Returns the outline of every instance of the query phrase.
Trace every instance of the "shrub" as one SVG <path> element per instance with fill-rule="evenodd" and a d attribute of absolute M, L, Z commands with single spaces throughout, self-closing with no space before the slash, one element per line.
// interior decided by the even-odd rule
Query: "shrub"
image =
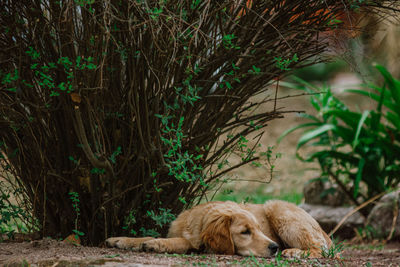
<path fill-rule="evenodd" d="M 306 162 L 317 161 L 320 167 L 322 177 L 329 177 L 340 186 L 355 203 L 359 204 L 356 198 L 360 197 L 364 201 L 380 193 L 397 186 L 400 182 L 400 81 L 394 79 L 384 67 L 377 64 L 376 68 L 383 77 L 385 82 L 383 86 L 378 86 L 373 84 L 365 85 L 368 90 L 347 90 L 350 92 L 367 97 L 371 100 L 376 102 L 376 110 L 352 111 L 343 103 L 333 95 L 329 88 L 320 89 L 301 80 L 302 86 L 294 86 L 311 94 L 310 101 L 319 115 L 302 115 L 311 121 L 304 123 L 286 131 L 281 138 L 298 129 L 304 129 L 304 133 L 300 138 L 297 145 L 297 150 L 310 142 L 317 150 L 303 158 L 298 154 L 299 158 Z M 366 185 L 366 191 L 360 190 L 362 184 Z"/>
<path fill-rule="evenodd" d="M 122 1 L 66 0 L 53 1 L 9 0 L 0 3 L 0 145 L 2 166 L 16 178 L 32 208 L 32 213 L 40 222 L 41 233 L 45 236 L 66 237 L 74 230 L 80 232 L 84 243 L 98 244 L 110 235 L 122 235 L 123 231 L 162 234 L 167 228 L 158 218 L 170 219 L 167 213 L 175 214 L 202 197 L 226 172 L 247 163 L 257 161 L 261 157 L 255 149 L 259 146 L 247 147 L 248 135 L 265 127 L 270 120 L 283 117 L 283 111 L 274 107 L 268 112 L 261 112 L 254 109 L 262 102 L 248 99 L 269 89 L 268 85 L 287 71 L 301 66 L 305 60 L 321 53 L 327 44 L 317 33 L 328 30 L 333 31 L 342 23 L 336 19 L 336 14 L 346 12 L 346 8 L 356 1 L 298 1 L 168 1 L 126 0 Z M 69 199 L 69 192 L 75 192 L 79 199 L 79 217 L 76 208 Z M 232 164 L 227 159 L 233 153 L 240 155 L 243 162 Z"/>
<path fill-rule="evenodd" d="M 14 233 L 20 232 L 31 232 L 37 230 L 37 221 L 33 218 L 29 209 L 31 209 L 30 203 L 23 198 L 24 196 L 19 187 L 6 181 L 0 180 L 0 235 L 4 234 L 8 235 L 9 238 L 13 238 Z M 8 177 L 10 181 L 16 181 L 12 177 Z"/>

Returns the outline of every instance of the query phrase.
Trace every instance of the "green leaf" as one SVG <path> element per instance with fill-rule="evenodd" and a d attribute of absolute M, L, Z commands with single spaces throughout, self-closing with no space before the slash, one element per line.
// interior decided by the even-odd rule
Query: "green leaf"
<path fill-rule="evenodd" d="M 399 132 L 400 130 L 400 119 L 399 115 L 391 112 L 387 112 L 386 116 L 385 117 Z"/>
<path fill-rule="evenodd" d="M 76 229 L 73 229 L 72 232 L 79 236 L 84 236 L 84 232 L 82 232 Z"/>
<path fill-rule="evenodd" d="M 360 158 L 360 160 L 358 166 L 357 174 L 354 183 L 354 189 L 353 194 L 354 198 L 356 198 L 358 194 L 359 189 L 359 185 L 361 181 L 364 167 L 365 165 L 365 160 L 364 158 Z"/>
<path fill-rule="evenodd" d="M 257 73 L 258 73 L 262 70 L 254 65 L 252 67 L 254 72 Z"/>
<path fill-rule="evenodd" d="M 61 94 L 59 92 L 55 91 L 51 91 L 50 96 L 51 97 L 55 96 L 59 96 Z"/>
<path fill-rule="evenodd" d="M 353 149 L 355 149 L 359 142 L 359 137 L 362 127 L 363 126 L 365 121 L 369 115 L 370 113 L 371 112 L 367 110 L 365 111 L 364 111 L 361 117 L 357 126 L 357 128 L 353 143 Z"/>
<path fill-rule="evenodd" d="M 400 107 L 400 81 L 394 79 L 392 75 L 387 71 L 387 69 L 380 65 L 375 65 L 375 66 L 380 72 L 384 78 L 389 88 L 392 95 L 393 100 L 394 99 L 397 106 Z M 400 113 L 400 110 L 397 111 Z"/>
<path fill-rule="evenodd" d="M 347 125 L 351 127 L 352 129 L 356 129 L 357 126 L 361 117 L 361 114 L 356 112 L 352 112 L 347 110 L 340 110 L 334 109 L 336 110 L 330 110 L 324 113 L 327 114 L 332 115 L 339 118 L 340 119 Z"/>
<path fill-rule="evenodd" d="M 312 130 L 303 135 L 299 140 L 297 146 L 297 150 L 302 146 L 313 139 L 319 136 L 332 130 L 336 129 L 336 126 L 332 124 L 325 124 Z"/>
<path fill-rule="evenodd" d="M 342 140 L 340 144 L 337 144 L 343 146 L 348 144 L 351 145 L 354 139 L 354 133 L 355 129 L 343 127 L 344 126 L 337 125 L 335 131 L 335 136 L 338 137 L 342 138 Z"/>
<path fill-rule="evenodd" d="M 225 84 L 229 90 L 232 89 L 232 85 L 227 81 L 225 81 Z"/>
<path fill-rule="evenodd" d="M 192 0 L 192 2 L 190 6 L 191 9 L 193 10 L 197 8 L 201 2 L 201 0 Z"/>
<path fill-rule="evenodd" d="M 322 124 L 319 122 L 315 123 L 305 123 L 291 128 L 282 133 L 278 138 L 277 143 L 280 143 L 282 140 L 284 138 L 289 134 L 293 132 L 298 129 L 309 127 L 315 126 L 319 126 Z"/>
<path fill-rule="evenodd" d="M 299 117 L 304 118 L 315 121 L 316 122 L 320 122 L 320 120 L 315 116 L 305 113 L 302 113 L 298 114 Z"/>
<path fill-rule="evenodd" d="M 351 154 L 343 152 L 341 152 L 333 150 L 322 150 L 324 151 L 319 151 L 312 154 L 307 157 L 304 161 L 310 162 L 316 159 L 322 160 L 326 158 L 334 159 L 339 160 L 345 164 L 347 163 L 353 165 L 351 166 L 355 166 L 359 161 L 359 158 L 357 158 Z"/>
<path fill-rule="evenodd" d="M 317 98 L 315 97 L 310 97 L 310 102 L 312 106 L 313 106 L 315 110 L 319 112 L 320 111 L 321 111 L 320 103 L 319 102 Z"/>

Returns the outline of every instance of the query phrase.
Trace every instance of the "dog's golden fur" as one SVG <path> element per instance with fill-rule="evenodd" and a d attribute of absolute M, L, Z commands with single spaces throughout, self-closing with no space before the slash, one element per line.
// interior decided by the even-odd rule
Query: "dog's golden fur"
<path fill-rule="evenodd" d="M 183 212 L 171 224 L 167 238 L 140 238 L 118 237 L 110 238 L 106 240 L 107 245 L 122 248 L 130 248 L 145 251 L 176 253 L 185 253 L 193 250 L 211 253 L 224 254 L 252 255 L 266 257 L 273 255 L 279 247 L 282 251 L 282 256 L 295 257 L 307 256 L 317 258 L 322 256 L 322 251 L 330 248 L 332 242 L 316 221 L 307 213 L 293 204 L 282 201 L 274 200 L 261 204 L 239 204 L 232 202 L 211 202 L 199 205 Z"/>

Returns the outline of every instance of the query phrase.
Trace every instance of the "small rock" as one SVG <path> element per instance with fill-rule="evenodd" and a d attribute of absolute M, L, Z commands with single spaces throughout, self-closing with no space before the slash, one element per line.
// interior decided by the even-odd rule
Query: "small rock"
<path fill-rule="evenodd" d="M 81 243 L 81 241 L 78 235 L 74 234 L 72 234 L 68 236 L 62 241 L 69 244 L 77 245 L 80 245 Z"/>

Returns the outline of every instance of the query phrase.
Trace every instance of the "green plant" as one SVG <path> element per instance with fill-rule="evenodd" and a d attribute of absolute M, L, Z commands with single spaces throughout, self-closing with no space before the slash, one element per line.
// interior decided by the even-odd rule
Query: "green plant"
<path fill-rule="evenodd" d="M 321 89 L 303 81 L 297 80 L 301 85 L 288 85 L 294 88 L 301 89 L 311 94 L 310 101 L 312 105 L 318 113 L 316 116 L 305 114 L 301 115 L 310 121 L 294 127 L 282 134 L 281 138 L 298 129 L 307 129 L 297 142 L 297 157 L 305 162 L 318 161 L 322 177 L 328 177 L 334 180 L 355 204 L 359 204 L 358 197 L 365 201 L 373 196 L 396 186 L 400 183 L 400 82 L 392 77 L 384 67 L 377 65 L 376 68 L 384 78 L 385 82 L 381 87 L 371 84 L 364 86 L 373 91 L 359 90 L 347 90 L 350 92 L 365 96 L 377 103 L 376 110 L 351 111 L 348 107 L 332 94 L 329 88 Z M 298 149 L 309 143 L 318 150 L 309 154 L 305 159 L 300 155 Z"/>
<path fill-rule="evenodd" d="M 137 235 L 137 231 L 135 230 L 136 218 L 136 212 L 135 210 L 131 210 L 128 215 L 127 214 L 124 218 L 124 222 L 122 228 L 124 230 L 128 231 L 128 233 L 133 235 L 135 236 Z"/>
<path fill-rule="evenodd" d="M 356 235 L 359 240 L 370 241 L 371 241 L 380 237 L 380 238 L 386 233 L 382 233 L 371 226 L 369 225 L 367 225 L 363 227 L 358 227 L 356 230 Z"/>
<path fill-rule="evenodd" d="M 15 188 L 11 182 L 12 178 L 8 174 L 2 178 L 8 178 L 4 180 L 5 181 L 0 180 L 0 234 L 6 234 L 11 240 L 15 233 L 24 233 L 31 232 L 38 229 L 36 224 L 35 226 L 35 221 L 31 214 L 25 209 L 30 206 L 24 206 L 23 197 L 23 192 L 19 188 Z"/>
<path fill-rule="evenodd" d="M 165 225 L 170 225 L 168 224 L 174 220 L 175 220 L 175 215 L 171 213 L 171 209 L 159 208 L 159 211 L 157 215 L 154 211 L 147 211 L 147 215 L 160 227 L 162 227 Z"/>
<path fill-rule="evenodd" d="M 160 229 L 165 226 L 169 226 L 170 222 L 172 222 L 175 218 L 175 214 L 171 213 L 171 209 L 159 208 L 159 212 L 155 212 L 152 210 L 146 212 L 146 216 L 150 218 L 154 223 L 154 225 Z M 137 227 L 136 222 L 137 224 L 136 217 L 136 210 L 132 210 L 125 218 L 123 229 L 127 231 L 131 234 L 135 236 L 138 234 Z M 159 237 L 160 233 L 156 229 L 147 227 L 141 227 L 139 230 L 141 236 L 146 236 Z"/>
<path fill-rule="evenodd" d="M 339 257 L 344 248 L 344 243 L 342 242 L 340 242 L 336 239 L 332 239 L 332 244 L 330 248 L 322 248 L 322 255 L 324 258 L 328 258 L 332 259 L 337 258 Z"/>
<path fill-rule="evenodd" d="M 75 228 L 71 231 L 74 233 L 75 233 L 75 239 L 78 240 L 79 238 L 80 237 L 84 235 L 85 234 L 77 229 L 79 229 L 78 222 L 79 224 L 80 210 L 79 203 L 80 205 L 79 194 L 76 192 L 69 192 L 69 197 L 72 202 L 72 206 L 76 214 L 75 221 L 74 219 L 74 224 Z"/>
<path fill-rule="evenodd" d="M 15 205 L 10 202 L 10 194 L 5 192 L 2 192 L 1 196 L 0 194 L 0 234 L 6 234 L 11 238 L 16 230 L 15 228 L 11 226 L 20 215 L 24 211 L 19 208 L 19 207 Z M 0 186 L 4 186 L 3 185 L 4 182 L 0 181 Z"/>
<path fill-rule="evenodd" d="M 148 229 L 143 227 L 142 226 L 139 230 L 141 234 L 141 236 L 156 237 L 160 237 L 160 233 L 154 229 Z"/>
<path fill-rule="evenodd" d="M 282 70 L 290 70 L 289 66 L 293 64 L 291 63 L 297 62 L 299 59 L 296 53 L 295 53 L 292 58 L 287 58 L 285 59 L 281 57 L 276 57 L 274 58 L 276 62 L 276 67 Z"/>

